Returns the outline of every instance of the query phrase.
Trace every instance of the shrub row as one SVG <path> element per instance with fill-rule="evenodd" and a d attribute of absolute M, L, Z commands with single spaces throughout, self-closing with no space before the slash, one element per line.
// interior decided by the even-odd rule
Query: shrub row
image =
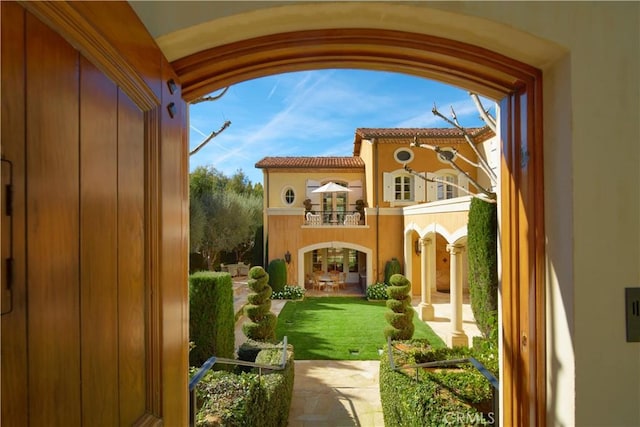
<path fill-rule="evenodd" d="M 385 426 L 407 426 L 482 425 L 494 424 L 495 418 L 493 413 L 492 386 L 471 364 L 461 364 L 455 367 L 431 369 L 409 369 L 397 371 L 392 370 L 388 358 L 388 348 L 381 357 L 380 370 L 380 393 L 383 410 Z M 404 346 L 403 351 L 394 350 L 394 361 L 396 366 L 411 365 L 432 361 L 464 358 L 473 356 L 486 366 L 492 373 L 497 374 L 497 350 L 485 342 L 478 346 L 481 349 L 453 348 L 432 349 L 424 339 L 393 342 Z"/>
<path fill-rule="evenodd" d="M 293 390 L 294 374 L 294 357 L 292 347 L 288 346 L 286 368 L 281 371 L 263 371 L 261 376 L 256 371 L 232 373 L 228 372 L 212 371 L 208 372 L 197 386 L 196 393 L 200 408 L 196 416 L 196 426 L 261 427 L 278 427 L 287 425 Z M 255 361 L 260 364 L 273 365 L 279 365 L 282 359 L 282 351 L 281 347 L 261 350 Z"/>
<path fill-rule="evenodd" d="M 189 340 L 194 344 L 189 354 L 189 361 L 191 366 L 199 366 L 213 355 L 220 357 L 229 358 L 233 357 L 235 346 L 235 335 L 234 331 L 235 319 L 233 304 L 233 297 L 232 280 L 229 273 L 211 272 L 198 272 L 189 276 Z"/>

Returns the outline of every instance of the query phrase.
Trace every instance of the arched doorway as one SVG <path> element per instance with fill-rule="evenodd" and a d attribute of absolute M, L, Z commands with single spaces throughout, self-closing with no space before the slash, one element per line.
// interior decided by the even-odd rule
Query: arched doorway
<path fill-rule="evenodd" d="M 539 70 L 486 49 L 452 40 L 410 32 L 363 28 L 298 31 L 251 38 L 208 49 L 182 58 L 172 63 L 183 84 L 183 97 L 188 101 L 214 90 L 245 80 L 283 72 L 325 68 L 358 68 L 402 72 L 456 84 L 499 100 L 502 147 L 501 176 L 501 193 L 502 307 L 503 330 L 502 343 L 503 370 L 501 376 L 503 399 L 504 423 L 511 425 L 544 424 L 545 404 L 544 339 L 543 248 L 541 118 L 541 74 Z"/>

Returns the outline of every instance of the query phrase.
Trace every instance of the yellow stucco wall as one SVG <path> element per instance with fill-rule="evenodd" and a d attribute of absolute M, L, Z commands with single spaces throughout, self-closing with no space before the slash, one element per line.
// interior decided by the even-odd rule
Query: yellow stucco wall
<path fill-rule="evenodd" d="M 347 182 L 360 180 L 364 186 L 365 178 L 363 172 L 346 172 L 337 168 L 336 170 L 327 170 L 320 172 L 307 170 L 293 171 L 289 171 L 271 170 L 265 173 L 265 196 L 267 207 L 304 207 L 303 202 L 306 197 L 306 184 L 309 179 L 325 183 L 327 181 L 343 181 Z M 293 206 L 289 206 L 285 204 L 283 199 L 284 189 L 290 187 L 294 189 L 296 196 Z M 356 202 L 350 199 L 354 198 L 350 196 L 349 203 Z"/>

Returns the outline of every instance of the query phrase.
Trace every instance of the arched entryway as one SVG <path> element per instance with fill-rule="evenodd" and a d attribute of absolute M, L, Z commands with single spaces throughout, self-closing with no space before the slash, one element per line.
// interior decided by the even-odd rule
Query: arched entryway
<path fill-rule="evenodd" d="M 323 68 L 356 68 L 402 72 L 456 84 L 500 101 L 500 130 L 502 146 L 500 213 L 501 217 L 502 285 L 502 308 L 503 329 L 502 342 L 503 370 L 501 376 L 503 396 L 504 423 L 511 425 L 544 424 L 545 405 L 544 338 L 543 237 L 542 194 L 541 93 L 541 74 L 539 70 L 486 49 L 456 41 L 413 32 L 370 28 L 342 28 L 278 33 L 241 40 L 188 55 L 172 63 L 182 82 L 184 98 L 188 101 L 209 92 L 241 81 L 276 73 Z"/>
<path fill-rule="evenodd" d="M 373 266 L 372 263 L 372 250 L 364 246 L 347 242 L 331 241 L 317 243 L 299 248 L 297 255 L 298 259 L 302 261 L 302 267 L 298 269 L 298 283 L 306 283 L 306 275 L 311 274 L 315 271 L 321 271 L 326 272 L 336 268 L 336 264 L 339 263 L 339 272 L 346 272 L 346 280 L 350 283 L 359 283 L 361 274 L 366 277 L 372 277 Z M 316 258 L 319 254 L 320 258 Z"/>

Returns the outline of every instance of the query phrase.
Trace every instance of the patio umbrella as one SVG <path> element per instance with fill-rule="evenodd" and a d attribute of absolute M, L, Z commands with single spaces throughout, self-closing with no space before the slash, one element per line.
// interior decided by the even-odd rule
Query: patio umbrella
<path fill-rule="evenodd" d="M 350 189 L 341 185 L 337 184 L 333 182 L 329 182 L 311 192 L 316 193 L 325 193 L 342 192 L 346 192 L 351 191 Z"/>
<path fill-rule="evenodd" d="M 352 191 L 348 188 L 333 182 L 329 182 L 311 192 L 316 193 L 330 193 L 347 192 Z M 334 196 L 332 202 L 333 203 L 331 216 L 332 218 L 332 223 L 337 223 L 336 206 L 336 200 Z"/>

